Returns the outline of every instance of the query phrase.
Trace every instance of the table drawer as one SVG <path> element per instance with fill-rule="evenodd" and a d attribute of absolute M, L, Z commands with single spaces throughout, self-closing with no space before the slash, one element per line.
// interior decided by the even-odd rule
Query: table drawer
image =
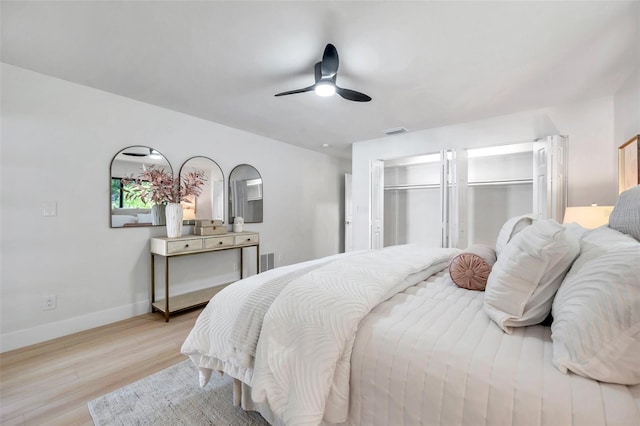
<path fill-rule="evenodd" d="M 244 235 L 234 236 L 234 245 L 251 244 L 255 244 L 259 242 L 259 236 L 260 235 L 257 234 L 253 235 Z"/>
<path fill-rule="evenodd" d="M 177 241 L 167 241 L 167 254 L 175 254 L 185 252 L 195 251 L 203 249 L 203 243 L 202 239 L 184 239 Z"/>
<path fill-rule="evenodd" d="M 234 245 L 234 237 L 230 236 L 218 237 L 205 238 L 204 245 L 204 249 L 212 249 L 220 247 L 226 247 Z"/>

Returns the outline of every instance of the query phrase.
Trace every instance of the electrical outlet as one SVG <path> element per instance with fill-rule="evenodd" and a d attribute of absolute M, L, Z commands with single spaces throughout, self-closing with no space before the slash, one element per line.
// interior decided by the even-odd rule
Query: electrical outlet
<path fill-rule="evenodd" d="M 55 201 L 45 201 L 43 204 L 43 216 L 48 217 L 53 217 L 57 216 L 57 202 Z"/>
<path fill-rule="evenodd" d="M 56 309 L 57 305 L 57 295 L 48 295 L 43 297 L 43 310 L 49 310 Z"/>

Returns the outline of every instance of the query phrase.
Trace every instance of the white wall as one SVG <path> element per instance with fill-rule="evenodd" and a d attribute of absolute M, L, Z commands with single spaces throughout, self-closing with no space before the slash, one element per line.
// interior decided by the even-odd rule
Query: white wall
<path fill-rule="evenodd" d="M 8 65 L 2 63 L 1 222 L 0 271 L 1 347 L 4 351 L 115 321 L 149 311 L 150 298 L 149 237 L 166 235 L 163 227 L 116 229 L 109 228 L 109 165 L 113 155 L 126 146 L 139 144 L 154 147 L 167 156 L 176 174 L 184 161 L 195 155 L 207 156 L 219 163 L 227 179 L 233 167 L 241 163 L 251 164 L 259 170 L 264 181 L 264 223 L 246 225 L 246 229 L 261 232 L 261 253 L 275 252 L 277 266 L 337 253 L 342 249 L 343 175 L 350 167 L 348 162 L 203 120 Z M 171 275 L 176 293 L 237 278 L 231 264 L 238 261 L 238 252 L 229 251 L 219 254 L 202 254 L 172 260 Z M 50 294 L 57 294 L 57 310 L 42 311 L 42 298 Z M 44 202 L 57 202 L 57 217 L 43 217 Z"/>
<path fill-rule="evenodd" d="M 640 133 L 640 69 L 637 69 L 621 87 L 614 97 L 614 137 L 615 143 L 619 146 Z"/>
<path fill-rule="evenodd" d="M 569 205 L 587 205 L 593 202 L 603 205 L 614 205 L 617 195 L 617 143 L 614 139 L 613 124 L 613 96 L 578 103 L 536 110 L 455 125 L 419 131 L 357 143 L 353 145 L 352 171 L 353 177 L 353 249 L 361 249 L 369 246 L 369 224 L 370 184 L 369 169 L 371 159 L 389 159 L 434 152 L 447 148 L 468 148 L 529 141 L 548 135 L 560 134 L 569 136 Z"/>

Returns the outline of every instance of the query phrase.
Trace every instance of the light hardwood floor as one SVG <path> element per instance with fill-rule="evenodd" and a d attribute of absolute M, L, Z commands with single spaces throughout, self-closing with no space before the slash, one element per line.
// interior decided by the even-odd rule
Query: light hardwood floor
<path fill-rule="evenodd" d="M 87 402 L 186 359 L 180 352 L 180 348 L 202 308 L 170 317 L 170 322 L 166 323 L 161 314 L 147 314 L 123 321 L 13 351 L 0 354 L 0 425 L 93 425 L 87 406 Z"/>

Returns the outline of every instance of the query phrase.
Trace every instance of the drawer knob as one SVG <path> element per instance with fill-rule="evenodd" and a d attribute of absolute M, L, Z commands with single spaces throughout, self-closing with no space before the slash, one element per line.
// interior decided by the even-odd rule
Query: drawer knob
<path fill-rule="evenodd" d="M 247 241 L 251 241 L 251 239 L 249 238 L 247 238 Z"/>
<path fill-rule="evenodd" d="M 221 241 L 218 243 L 221 245 L 224 243 Z"/>
<path fill-rule="evenodd" d="M 189 246 L 189 244 L 185 244 L 185 248 L 188 248 Z"/>

